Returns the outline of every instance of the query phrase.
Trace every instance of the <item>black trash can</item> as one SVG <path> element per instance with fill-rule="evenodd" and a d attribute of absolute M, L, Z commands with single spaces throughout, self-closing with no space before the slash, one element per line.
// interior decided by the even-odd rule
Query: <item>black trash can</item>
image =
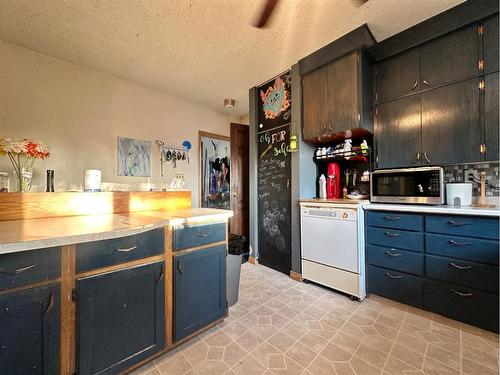
<path fill-rule="evenodd" d="M 240 276 L 241 267 L 242 255 L 244 251 L 246 243 L 246 239 L 244 236 L 231 233 L 229 234 L 228 249 L 228 256 L 227 269 L 228 275 L 227 279 L 228 283 L 227 288 L 227 296 L 228 306 L 232 306 L 238 301 L 238 297 Z"/>

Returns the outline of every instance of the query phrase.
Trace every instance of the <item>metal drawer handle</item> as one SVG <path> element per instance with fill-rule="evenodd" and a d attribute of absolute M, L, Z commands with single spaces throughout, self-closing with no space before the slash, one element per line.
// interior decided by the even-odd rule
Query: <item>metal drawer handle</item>
<path fill-rule="evenodd" d="M 400 220 L 402 218 L 398 216 L 384 216 L 384 219 L 394 221 Z"/>
<path fill-rule="evenodd" d="M 52 309 L 55 303 L 55 300 L 54 293 L 52 290 L 50 298 L 49 303 L 44 313 L 45 314 L 49 313 Z"/>
<path fill-rule="evenodd" d="M 35 267 L 37 265 L 35 264 L 31 264 L 31 265 L 21 268 L 13 270 L 0 269 L 0 273 L 10 275 L 17 275 Z"/>
<path fill-rule="evenodd" d="M 392 257 L 398 257 L 404 255 L 401 253 L 395 253 L 391 251 L 394 251 L 394 249 L 392 249 L 390 250 L 385 251 L 385 254 Z"/>
<path fill-rule="evenodd" d="M 197 237 L 208 237 L 209 235 L 209 233 L 207 232 L 205 233 L 199 233 L 198 232 Z"/>
<path fill-rule="evenodd" d="M 410 91 L 416 90 L 414 89 L 417 88 L 418 84 L 418 81 L 416 78 L 413 86 Z"/>
<path fill-rule="evenodd" d="M 400 275 L 394 275 L 388 272 L 386 272 L 385 275 L 392 279 L 400 279 L 403 277 Z"/>
<path fill-rule="evenodd" d="M 385 232 L 384 234 L 389 237 L 398 237 L 401 235 L 397 233 Z"/>
<path fill-rule="evenodd" d="M 448 224 L 455 226 L 460 226 L 471 225 L 471 223 L 469 222 L 459 222 L 451 220 L 447 222 L 449 223 Z"/>
<path fill-rule="evenodd" d="M 462 297 L 470 297 L 474 295 L 471 293 L 461 292 L 457 290 L 452 288 L 451 290 L 450 288 L 450 291 Z"/>
<path fill-rule="evenodd" d="M 177 267 L 178 271 L 182 274 L 183 272 L 180 261 L 177 261 Z"/>
<path fill-rule="evenodd" d="M 162 264 L 160 272 L 160 276 L 158 278 L 155 283 L 158 284 L 164 277 L 164 268 Z"/>
<path fill-rule="evenodd" d="M 460 265 L 459 265 L 453 262 L 452 261 L 449 265 L 454 268 L 458 269 L 459 270 L 465 270 L 470 269 L 473 267 L 469 265 L 464 266 Z"/>
<path fill-rule="evenodd" d="M 134 246 L 127 248 L 119 248 L 115 250 L 118 252 L 129 252 L 136 249 L 139 246 L 135 245 Z"/>
<path fill-rule="evenodd" d="M 426 86 L 430 86 L 430 85 L 424 78 L 423 82 Z"/>
<path fill-rule="evenodd" d="M 473 244 L 470 242 L 459 242 L 452 240 L 447 241 L 454 246 L 465 246 Z"/>

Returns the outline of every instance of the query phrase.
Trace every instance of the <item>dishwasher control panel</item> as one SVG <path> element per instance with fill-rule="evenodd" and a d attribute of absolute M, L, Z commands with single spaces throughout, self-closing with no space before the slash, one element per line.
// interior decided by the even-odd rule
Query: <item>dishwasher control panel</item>
<path fill-rule="evenodd" d="M 329 218 L 333 219 L 342 220 L 357 221 L 357 211 L 353 209 L 339 209 L 329 208 L 307 207 L 302 207 L 302 215 L 304 216 Z"/>

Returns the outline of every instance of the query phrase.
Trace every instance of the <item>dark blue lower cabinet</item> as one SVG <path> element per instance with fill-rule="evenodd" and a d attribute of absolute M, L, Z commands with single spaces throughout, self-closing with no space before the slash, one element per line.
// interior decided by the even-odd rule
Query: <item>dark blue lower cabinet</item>
<path fill-rule="evenodd" d="M 422 308 L 423 306 L 423 301 L 424 279 L 418 276 L 412 275 L 397 271 L 374 266 L 368 266 L 368 292 L 376 294 L 403 303 Z"/>
<path fill-rule="evenodd" d="M 0 374 L 17 375 L 50 375 L 59 374 L 60 370 L 60 289 L 58 285 L 33 288 L 0 296 Z"/>
<path fill-rule="evenodd" d="M 165 348 L 165 297 L 164 266 L 163 262 L 149 264 L 125 269 L 77 280 L 77 359 L 78 375 L 98 374 L 103 375 L 116 374 Z"/>
<path fill-rule="evenodd" d="M 453 284 L 445 283 L 427 279 L 426 282 L 426 305 L 428 310 L 451 318 L 492 331 L 498 332 L 499 328 L 499 301 L 498 294 L 490 293 L 481 291 L 471 288 Z"/>
<path fill-rule="evenodd" d="M 173 264 L 174 270 L 174 340 L 177 341 L 188 336 L 209 324 L 225 316 L 227 308 L 226 299 L 226 245 L 221 245 L 177 255 L 175 255 Z"/>

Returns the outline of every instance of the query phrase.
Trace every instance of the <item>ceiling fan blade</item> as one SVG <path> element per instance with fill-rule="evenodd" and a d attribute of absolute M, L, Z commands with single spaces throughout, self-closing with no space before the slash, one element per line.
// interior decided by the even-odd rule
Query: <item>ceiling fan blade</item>
<path fill-rule="evenodd" d="M 360 7 L 365 4 L 368 0 L 350 0 L 352 4 L 356 7 Z"/>
<path fill-rule="evenodd" d="M 254 23 L 253 26 L 257 28 L 261 28 L 265 27 L 271 16 L 279 0 L 267 0 L 262 9 L 259 16 Z"/>

